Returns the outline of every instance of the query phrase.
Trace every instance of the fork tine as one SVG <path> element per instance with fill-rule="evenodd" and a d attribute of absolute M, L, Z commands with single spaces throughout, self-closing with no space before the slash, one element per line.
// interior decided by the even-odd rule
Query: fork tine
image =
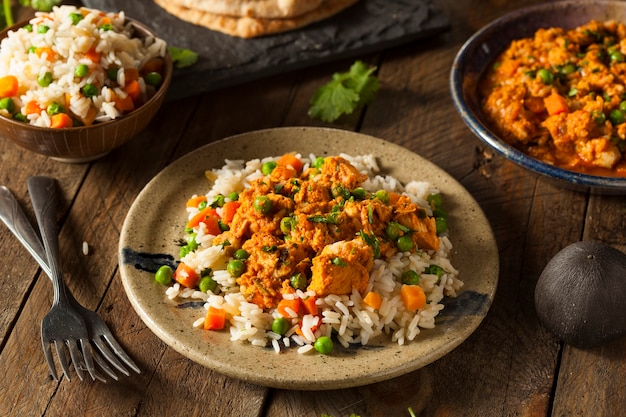
<path fill-rule="evenodd" d="M 84 361 L 86 368 L 92 379 L 92 380 L 96 380 L 95 373 L 95 368 L 92 356 L 91 346 L 88 341 L 84 339 L 80 339 L 79 342 L 83 355 Z"/>
<path fill-rule="evenodd" d="M 128 376 L 130 375 L 128 371 L 121 362 L 120 362 L 101 337 L 96 337 L 91 340 L 97 347 L 105 358 L 117 369 L 125 375 Z"/>
<path fill-rule="evenodd" d="M 117 375 L 106 362 L 102 357 L 98 351 L 97 349 L 93 349 L 92 351 L 94 362 L 110 377 L 116 381 L 119 379 Z M 106 382 L 106 380 L 105 380 L 101 382 Z"/>
<path fill-rule="evenodd" d="M 80 352 L 78 348 L 77 341 L 75 340 L 66 340 L 66 344 L 69 349 L 71 359 L 78 376 L 81 381 L 84 379 L 84 375 L 80 365 L 81 364 L 80 357 Z"/>
<path fill-rule="evenodd" d="M 44 353 L 50 372 L 51 375 L 55 381 L 59 380 L 58 374 L 57 374 L 52 353 L 50 345 L 48 342 L 42 340 L 43 344 L 43 349 Z"/>
<path fill-rule="evenodd" d="M 55 349 L 64 374 L 68 381 L 71 381 L 70 374 L 69 365 L 66 357 L 62 347 L 63 343 L 59 343 L 59 341 L 55 340 L 54 341 Z"/>
<path fill-rule="evenodd" d="M 115 338 L 107 335 L 103 335 L 103 337 L 109 344 L 113 349 L 117 356 L 121 358 L 125 363 L 128 366 L 132 369 L 138 374 L 142 373 L 139 368 L 135 363 L 119 344 Z"/>

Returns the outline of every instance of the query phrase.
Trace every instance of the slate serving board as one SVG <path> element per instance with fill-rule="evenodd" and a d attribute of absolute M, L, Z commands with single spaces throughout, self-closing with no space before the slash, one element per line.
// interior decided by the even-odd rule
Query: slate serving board
<path fill-rule="evenodd" d="M 433 4 L 432 0 L 362 0 L 339 14 L 320 22 L 295 31 L 253 39 L 243 39 L 229 36 L 185 22 L 166 12 L 151 0 L 82 0 L 85 6 L 111 12 L 124 11 L 127 15 L 151 27 L 172 46 L 191 49 L 199 54 L 199 61 L 191 67 L 176 70 L 167 99 L 176 99 L 335 60 L 353 57 L 425 38 L 447 30 L 449 26 L 448 20 Z"/>

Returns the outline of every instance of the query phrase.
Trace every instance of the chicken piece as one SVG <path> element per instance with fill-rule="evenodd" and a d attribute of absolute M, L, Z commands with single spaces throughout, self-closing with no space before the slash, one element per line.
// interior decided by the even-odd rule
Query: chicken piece
<path fill-rule="evenodd" d="M 329 210 L 329 204 L 332 200 L 329 188 L 314 181 L 304 181 L 301 185 L 299 191 L 294 196 L 294 201 L 300 212 L 309 214 L 317 212 L 324 212 Z"/>
<path fill-rule="evenodd" d="M 321 167 L 321 174 L 316 179 L 320 184 L 332 189 L 337 186 L 341 186 L 349 190 L 352 190 L 360 186 L 362 182 L 367 179 L 367 175 L 362 174 L 348 161 L 342 157 L 326 157 Z"/>
<path fill-rule="evenodd" d="M 340 241 L 325 247 L 319 255 L 313 258 L 311 267 L 312 277 L 308 290 L 314 291 L 318 297 L 322 297 L 330 294 L 345 295 L 352 293 L 353 288 L 363 294 L 368 284 L 369 278 L 369 271 L 373 264 L 373 250 L 359 238 L 349 241 Z"/>
<path fill-rule="evenodd" d="M 308 254 L 300 245 L 285 242 L 281 239 L 268 233 L 260 232 L 255 234 L 241 246 L 250 254 L 246 262 L 246 270 L 237 280 L 242 292 L 247 300 L 256 304 L 263 308 L 270 308 L 275 307 L 280 299 L 284 280 L 288 282 L 294 271 L 302 269 L 302 262 L 307 258 Z"/>

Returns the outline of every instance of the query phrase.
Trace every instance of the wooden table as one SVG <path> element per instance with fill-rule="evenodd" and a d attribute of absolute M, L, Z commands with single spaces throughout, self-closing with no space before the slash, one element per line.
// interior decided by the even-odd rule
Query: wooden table
<path fill-rule="evenodd" d="M 31 208 L 25 180 L 34 174 L 57 177 L 62 194 L 59 216 L 61 252 L 65 260 L 66 280 L 78 300 L 99 313 L 108 323 L 143 372 L 108 384 L 50 379 L 41 349 L 39 325 L 50 306 L 53 290 L 47 278 L 4 226 L 0 227 L 0 300 L 0 416 L 320 416 L 408 416 L 409 406 L 418 416 L 619 416 L 626 410 L 626 339 L 586 351 L 561 344 L 538 323 L 533 302 L 535 282 L 549 259 L 564 246 L 579 240 L 599 240 L 626 250 L 625 197 L 603 196 L 565 190 L 495 155 L 467 129 L 453 108 L 448 87 L 449 68 L 458 49 L 472 33 L 496 17 L 532 1 L 494 1 L 442 0 L 436 2 L 452 23 L 450 31 L 434 38 L 360 58 L 378 66 L 381 89 L 373 106 L 333 126 L 359 131 L 397 143 L 433 161 L 460 181 L 474 196 L 489 218 L 500 248 L 500 279 L 495 300 L 487 318 L 470 338 L 448 355 L 426 367 L 393 380 L 350 389 L 308 392 L 270 389 L 225 377 L 186 359 L 159 340 L 136 315 L 124 293 L 118 271 L 118 242 L 122 225 L 130 205 L 147 182 L 170 162 L 202 145 L 241 132 L 281 126 L 323 125 L 307 117 L 308 102 L 315 89 L 330 79 L 333 72 L 345 70 L 353 61 L 337 62 L 168 103 L 147 130 L 126 145 L 94 163 L 74 165 L 66 164 L 24 151 L 6 140 L 0 140 L 0 182 L 13 190 L 25 208 Z M 81 255 L 82 242 L 89 242 L 90 255 Z"/>

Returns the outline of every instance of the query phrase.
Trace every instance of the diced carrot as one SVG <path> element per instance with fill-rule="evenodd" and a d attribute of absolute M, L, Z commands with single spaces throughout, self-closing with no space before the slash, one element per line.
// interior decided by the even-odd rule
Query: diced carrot
<path fill-rule="evenodd" d="M 220 330 L 224 328 L 226 320 L 226 311 L 223 309 L 210 306 L 207 312 L 204 324 L 204 330 Z"/>
<path fill-rule="evenodd" d="M 231 223 L 233 219 L 236 212 L 241 205 L 241 202 L 237 201 L 231 201 L 224 203 L 224 204 L 222 208 L 222 220 L 226 223 Z"/>
<path fill-rule="evenodd" d="M 298 297 L 293 299 L 283 299 L 278 303 L 277 310 L 283 317 L 288 318 L 292 318 L 292 314 L 287 310 L 290 310 L 297 315 L 301 314 L 300 313 L 301 300 Z"/>
<path fill-rule="evenodd" d="M 149 73 L 153 72 L 162 73 L 163 71 L 164 64 L 164 60 L 161 58 L 156 57 L 158 58 L 153 58 L 148 60 L 141 69 L 141 72 L 145 73 Z"/>
<path fill-rule="evenodd" d="M 207 201 L 207 200 L 206 196 L 202 195 L 198 195 L 200 196 L 195 196 L 188 199 L 186 203 L 186 207 L 198 207 L 198 205 L 202 202 Z"/>
<path fill-rule="evenodd" d="M 91 48 L 85 53 L 85 57 L 95 63 L 97 63 L 99 62 L 101 57 L 100 53 L 95 50 L 95 48 Z"/>
<path fill-rule="evenodd" d="M 99 24 L 102 25 L 111 24 L 111 19 L 107 16 L 103 16 L 100 20 Z"/>
<path fill-rule="evenodd" d="M 56 53 L 49 47 L 37 47 L 34 52 L 38 57 L 42 57 L 45 53 L 46 55 L 46 60 L 48 61 L 52 61 L 55 59 Z"/>
<path fill-rule="evenodd" d="M 370 290 L 363 298 L 363 302 L 367 305 L 375 309 L 379 309 L 382 303 L 382 298 L 378 293 L 371 291 Z"/>
<path fill-rule="evenodd" d="M 219 219 L 217 215 L 207 216 L 204 220 L 201 221 L 206 225 L 206 232 L 212 235 L 216 236 L 222 233 L 222 231 L 220 228 L 219 223 Z"/>
<path fill-rule="evenodd" d="M 556 92 L 554 92 L 549 96 L 544 98 L 543 101 L 546 109 L 549 115 L 556 115 L 561 113 L 568 112 L 569 110 L 567 103 L 564 97 L 563 97 Z"/>
<path fill-rule="evenodd" d="M 281 166 L 288 167 L 290 166 L 297 171 L 301 171 L 304 165 L 302 161 L 293 154 L 289 153 L 282 155 L 277 161 L 277 164 Z"/>
<path fill-rule="evenodd" d="M 135 102 L 139 100 L 141 96 L 141 91 L 139 83 L 136 79 L 126 83 L 125 88 L 124 86 L 123 91 L 129 95 L 132 99 Z"/>
<path fill-rule="evenodd" d="M 309 296 L 301 301 L 303 307 L 307 314 L 316 315 L 318 315 L 318 307 L 316 303 L 316 297 L 312 296 Z"/>
<path fill-rule="evenodd" d="M 519 67 L 520 65 L 520 61 L 510 60 L 506 60 L 497 67 L 497 72 L 505 76 L 513 76 Z"/>
<path fill-rule="evenodd" d="M 174 279 L 179 283 L 184 286 L 188 288 L 195 288 L 200 280 L 200 275 L 193 269 L 185 263 L 181 262 L 178 266 L 174 274 Z"/>
<path fill-rule="evenodd" d="M 423 290 L 420 286 L 416 285 L 402 285 L 401 290 L 401 298 L 403 303 L 407 310 L 411 311 L 415 311 L 423 308 L 426 304 L 426 296 Z"/>
<path fill-rule="evenodd" d="M 213 216 L 217 217 L 217 213 L 215 209 L 209 206 L 199 211 L 195 214 L 192 217 L 188 222 L 186 226 L 188 228 L 193 228 L 199 225 L 199 223 L 203 221 L 208 217 Z"/>
<path fill-rule="evenodd" d="M 134 81 L 139 79 L 139 70 L 133 67 L 128 67 L 130 68 L 124 68 L 124 78 L 126 83 L 129 83 L 130 81 Z"/>
<path fill-rule="evenodd" d="M 123 97 L 118 96 L 120 95 L 116 95 L 114 99 L 115 106 L 119 111 L 124 112 L 130 112 L 134 110 L 135 109 L 135 105 L 132 98 L 131 99 L 130 95 L 126 95 Z"/>
<path fill-rule="evenodd" d="M 18 79 L 12 75 L 8 75 L 0 78 L 0 97 L 4 98 L 7 97 L 11 97 L 16 96 L 18 91 L 19 86 Z"/>
<path fill-rule="evenodd" d="M 42 110 L 39 105 L 36 101 L 30 101 L 25 104 L 25 115 L 33 114 L 37 114 L 41 112 Z"/>
<path fill-rule="evenodd" d="M 73 121 L 69 115 L 65 113 L 59 113 L 52 115 L 50 118 L 50 127 L 53 128 L 68 128 L 73 126 Z"/>

